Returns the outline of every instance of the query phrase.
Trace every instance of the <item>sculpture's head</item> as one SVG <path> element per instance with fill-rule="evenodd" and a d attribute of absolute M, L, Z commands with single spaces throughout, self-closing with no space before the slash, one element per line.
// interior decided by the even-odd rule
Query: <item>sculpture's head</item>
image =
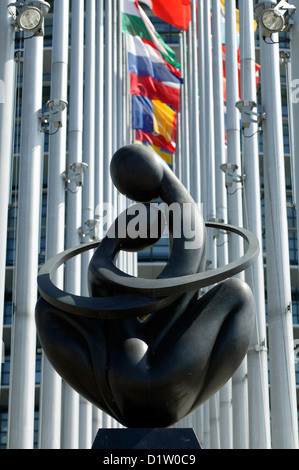
<path fill-rule="evenodd" d="M 121 147 L 113 156 L 111 162 L 110 169 L 112 181 L 119 191 L 130 199 L 140 202 L 150 202 L 160 197 L 161 185 L 164 174 L 164 167 L 160 158 L 151 150 L 142 145 L 136 144 Z"/>

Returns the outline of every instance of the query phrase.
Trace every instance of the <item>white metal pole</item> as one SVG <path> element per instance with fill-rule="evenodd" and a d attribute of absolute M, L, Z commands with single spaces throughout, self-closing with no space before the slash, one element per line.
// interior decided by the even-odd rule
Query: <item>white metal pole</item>
<path fill-rule="evenodd" d="M 1 202 L 0 207 L 0 218 L 1 222 L 0 229 L 0 244 L 1 248 L 0 253 L 0 337 L 2 342 L 4 306 L 6 263 L 7 227 L 9 198 L 10 194 L 11 172 L 13 149 L 13 142 L 14 106 L 15 84 L 14 37 L 14 29 L 11 23 L 11 17 L 9 16 L 7 7 L 10 2 L 9 0 L 0 2 L 0 106 L 0 198 Z M 0 362 L 0 375 L 1 375 L 2 355 L 2 347 L 1 345 Z"/>
<path fill-rule="evenodd" d="M 95 128 L 95 216 L 99 219 L 103 207 L 104 197 L 103 184 L 104 186 L 104 123 L 102 118 L 104 110 L 104 11 L 103 0 L 97 0 L 96 5 L 96 62 L 95 66 L 96 70 L 96 82 L 95 99 L 96 105 Z M 100 239 L 102 238 L 102 225 L 100 222 L 97 228 L 97 234 Z"/>
<path fill-rule="evenodd" d="M 265 210 L 266 232 L 267 288 L 270 380 L 272 443 L 272 448 L 298 448 L 298 432 L 293 340 L 291 301 L 291 288 L 288 243 L 288 230 L 286 208 L 285 175 L 282 119 L 280 85 L 280 68 L 278 34 L 272 36 L 273 43 L 268 44 L 261 39 L 260 49 L 261 53 L 262 91 L 262 111 L 267 114 L 263 124 Z M 262 39 L 262 30 L 260 35 Z"/>
<path fill-rule="evenodd" d="M 205 203 L 206 179 L 206 141 L 205 143 L 206 135 L 206 128 L 207 124 L 206 117 L 206 99 L 205 90 L 206 86 L 205 79 L 205 48 L 204 39 L 205 41 L 204 32 L 204 0 L 199 0 L 197 8 L 198 36 L 198 76 L 199 98 L 199 123 L 200 129 L 199 133 L 200 137 L 200 144 L 201 170 L 201 186 L 202 202 Z"/>
<path fill-rule="evenodd" d="M 222 42 L 220 10 L 219 0 L 213 0 L 212 5 L 212 33 L 213 55 L 213 74 L 214 96 L 214 124 L 215 146 L 215 173 L 216 205 L 216 219 L 225 223 L 227 222 L 227 200 L 224 174 L 221 169 L 221 165 L 226 163 L 225 138 L 224 111 L 223 63 Z M 231 380 L 219 391 L 220 433 L 220 443 L 221 449 L 230 449 L 233 447 L 232 428 L 232 385 Z M 217 260 L 218 266 L 223 266 L 227 264 L 228 260 L 228 252 L 227 239 L 226 235 L 221 233 L 217 240 Z"/>
<path fill-rule="evenodd" d="M 110 1 L 105 3 L 105 64 L 104 69 L 105 73 L 104 78 L 104 155 L 104 172 L 103 176 L 104 194 L 104 204 L 113 204 L 113 187 L 110 175 L 110 163 L 113 152 L 113 139 L 112 132 L 114 131 L 113 126 L 113 48 L 113 2 Z M 113 220 L 113 211 L 109 211 L 107 215 L 108 225 L 110 225 Z"/>
<path fill-rule="evenodd" d="M 192 127 L 190 139 L 192 142 L 190 159 L 191 195 L 197 204 L 201 203 L 200 160 L 199 115 L 199 98 L 198 75 L 198 66 L 197 43 L 197 24 L 196 1 L 192 0 L 191 4 L 192 18 L 189 28 L 192 28 L 191 41 L 192 41 L 192 64 L 190 64 L 190 72 L 192 69 L 192 106 L 189 111 L 192 113 Z M 188 47 L 191 47 L 190 43 Z"/>
<path fill-rule="evenodd" d="M 270 448 L 270 427 L 269 404 L 267 348 L 265 306 L 263 261 L 262 249 L 261 204 L 258 141 L 257 124 L 253 122 L 249 129 L 244 130 L 242 145 L 244 184 L 244 225 L 255 234 L 259 240 L 261 249 L 259 258 L 255 263 L 246 273 L 246 279 L 254 294 L 256 309 L 256 315 L 255 326 L 247 358 L 248 370 L 249 427 L 249 445 L 251 449 L 263 449 Z M 241 76 L 241 99 L 245 102 L 257 102 L 254 27 L 253 1 L 239 0 L 240 26 L 240 54 Z M 255 115 L 252 120 L 256 120 Z"/>
<path fill-rule="evenodd" d="M 112 135 L 113 119 L 113 95 L 112 97 L 113 89 L 113 2 L 111 1 L 105 3 L 105 20 L 104 24 L 105 30 L 104 64 L 104 152 L 103 173 L 104 199 L 104 204 L 113 207 L 113 187 L 110 175 L 110 163 L 113 151 L 113 139 Z M 103 416 L 103 423 L 104 427 L 108 428 L 112 427 L 112 420 L 110 416 L 104 413 Z M 108 208 L 107 219 L 109 226 L 113 220 L 114 211 Z"/>
<path fill-rule="evenodd" d="M 43 58 L 43 37 L 36 37 L 25 40 L 24 51 L 24 64 L 22 114 L 22 127 L 20 169 L 19 180 L 17 244 L 15 282 L 15 312 L 13 317 L 11 359 L 8 434 L 8 449 L 29 449 L 33 447 L 34 425 L 35 378 L 36 346 L 36 331 L 34 314 L 37 297 L 37 285 L 38 259 L 40 240 L 40 212 L 43 153 L 42 145 L 43 141 L 40 124 L 40 113 L 42 106 Z"/>
<path fill-rule="evenodd" d="M 83 237 L 82 242 L 90 242 L 95 236 L 95 210 L 94 206 L 95 196 L 95 134 L 95 57 L 96 35 L 96 4 L 95 0 L 86 0 L 85 26 L 85 58 L 84 65 L 85 75 L 84 100 L 83 150 L 84 161 L 88 166 L 88 170 L 85 174 L 84 179 L 84 184 L 82 190 L 82 231 Z M 79 449 L 91 448 L 92 414 L 92 405 L 84 398 L 80 396 L 79 403 Z M 88 281 L 87 276 L 89 263 L 92 255 L 92 251 L 86 251 L 81 258 L 81 294 L 88 297 Z"/>
<path fill-rule="evenodd" d="M 296 6 L 296 12 L 292 19 L 294 23 L 291 28 L 290 35 L 291 42 L 290 43 L 290 55 L 291 71 L 289 79 L 290 79 L 290 101 L 289 105 L 292 109 L 291 110 L 292 122 L 289 122 L 290 132 L 290 138 L 292 138 L 292 149 L 291 147 L 294 172 L 294 178 L 292 183 L 294 187 L 296 209 L 297 211 L 297 234 L 299 234 L 299 217 L 298 215 L 299 199 L 299 135 L 297 131 L 299 119 L 299 0 L 295 0 L 291 3 Z"/>
<path fill-rule="evenodd" d="M 227 160 L 228 164 L 235 165 L 241 173 L 240 134 L 240 120 L 239 113 L 235 105 L 239 98 L 238 87 L 237 42 L 236 17 L 236 4 L 235 0 L 227 0 L 225 4 L 226 30 L 226 68 L 227 90 Z M 233 426 L 234 448 L 243 449 L 248 448 L 248 412 L 247 381 L 246 358 L 243 362 L 232 378 L 233 408 Z M 232 224 L 241 227 L 243 226 L 242 196 L 240 188 L 236 183 L 228 192 L 228 221 Z M 233 235 L 229 237 L 229 254 L 230 260 L 237 260 L 243 253 L 243 245 L 241 240 Z"/>
<path fill-rule="evenodd" d="M 46 254 L 47 260 L 64 250 L 65 210 L 65 190 L 63 178 L 66 161 L 66 139 L 67 125 L 65 112 L 62 117 L 64 122 L 62 126 L 57 133 L 52 126 L 50 132 L 54 134 L 50 136 L 49 141 L 48 184 L 47 209 Z M 61 401 L 61 379 L 43 353 L 42 366 L 39 421 L 39 448 L 44 449 L 60 448 L 60 433 L 61 423 L 60 419 Z M 69 18 L 69 0 L 54 3 L 52 66 L 51 100 L 67 102 L 68 60 Z M 59 270 L 55 280 L 56 285 L 63 287 L 63 271 Z"/>
<path fill-rule="evenodd" d="M 182 149 L 180 162 L 181 168 L 182 182 L 186 188 L 190 191 L 190 145 L 189 126 L 189 122 L 188 115 L 189 117 L 188 88 L 187 58 L 187 49 L 186 32 L 184 31 L 180 33 L 180 47 L 181 67 L 183 83 L 181 89 L 181 137 L 181 149 Z"/>
<path fill-rule="evenodd" d="M 93 441 L 92 424 L 93 405 L 81 396 L 79 398 L 79 449 L 91 449 Z"/>
<path fill-rule="evenodd" d="M 82 163 L 83 118 L 83 81 L 84 67 L 83 69 L 84 54 L 83 50 L 84 44 L 84 0 L 73 0 L 72 5 L 71 48 L 70 93 L 69 130 L 69 155 L 67 173 L 72 163 L 78 164 Z M 61 440 L 62 442 L 61 447 L 67 449 L 78 448 L 78 444 L 79 434 L 78 430 L 79 418 L 79 396 L 70 386 L 63 382 L 63 402 L 62 415 L 63 423 Z M 79 230 L 81 225 L 82 195 L 81 189 L 74 182 L 68 184 L 67 199 L 66 230 L 66 248 L 77 246 L 80 244 Z M 81 291 L 81 261 L 80 257 L 76 257 L 66 264 L 65 275 L 65 287 L 66 291 L 80 295 Z"/>
<path fill-rule="evenodd" d="M 85 75 L 84 98 L 84 116 L 83 139 L 83 148 L 84 162 L 89 166 L 84 176 L 84 184 L 82 188 L 82 225 L 83 241 L 89 242 L 93 237 L 89 231 L 94 223 L 95 212 L 94 208 L 95 194 L 95 135 L 95 0 L 86 0 L 85 55 Z M 88 295 L 87 277 L 88 265 L 92 255 L 91 250 L 82 255 L 81 262 L 81 285 L 82 295 Z"/>
<path fill-rule="evenodd" d="M 205 146 L 201 155 L 201 162 L 205 160 L 205 174 L 202 174 L 202 178 L 206 183 L 204 194 L 206 195 L 202 199 L 204 216 L 207 221 L 211 221 L 216 218 L 215 181 L 215 174 L 214 119 L 213 84 L 212 57 L 211 17 L 211 9 L 210 2 L 203 2 L 202 8 L 204 48 L 203 51 L 203 62 L 201 66 L 204 76 L 204 89 L 202 86 L 201 96 L 204 96 L 205 101 L 204 114 L 201 111 L 201 123 L 203 120 L 205 124 L 204 131 L 204 142 Z M 218 449 L 220 445 L 219 412 L 219 395 L 217 394 L 209 399 L 210 411 L 210 449 Z M 216 247 L 211 231 L 208 235 L 208 242 L 207 259 L 210 264 L 209 268 L 214 269 L 217 265 Z"/>

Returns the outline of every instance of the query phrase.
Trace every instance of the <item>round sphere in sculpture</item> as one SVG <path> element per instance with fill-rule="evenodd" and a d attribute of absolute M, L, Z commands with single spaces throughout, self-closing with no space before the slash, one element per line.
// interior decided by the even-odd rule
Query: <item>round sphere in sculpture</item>
<path fill-rule="evenodd" d="M 119 149 L 113 156 L 110 167 L 112 181 L 119 191 L 130 199 L 140 202 L 150 201 L 158 199 L 164 174 L 163 170 L 163 166 L 159 160 L 152 151 L 141 145 L 128 145 Z"/>

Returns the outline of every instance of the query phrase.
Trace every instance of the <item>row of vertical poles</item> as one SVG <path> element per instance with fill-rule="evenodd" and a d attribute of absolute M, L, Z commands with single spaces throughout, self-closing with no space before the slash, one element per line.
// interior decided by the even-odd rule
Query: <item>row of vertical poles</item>
<path fill-rule="evenodd" d="M 227 91 L 227 164 L 241 172 L 240 126 L 240 119 L 238 111 L 235 105 L 239 98 L 239 89 L 237 55 L 236 5 L 235 0 L 230 0 L 225 2 L 225 17 L 226 29 L 225 33 L 226 47 L 226 69 Z M 248 447 L 248 414 L 247 375 L 247 359 L 246 357 L 232 378 L 233 423 L 233 444 L 234 448 L 243 449 Z M 243 219 L 242 193 L 238 184 L 234 184 L 227 193 L 228 209 L 228 222 L 236 226 L 243 227 Z M 240 258 L 244 252 L 243 244 L 240 238 L 230 234 L 229 239 L 229 259 L 230 261 Z M 244 273 L 240 273 L 239 277 L 244 279 Z"/>
<path fill-rule="evenodd" d="M 279 58 L 270 57 L 276 52 L 274 46 L 271 53 L 265 51 L 267 46 L 263 43 L 261 50 L 263 111 L 272 116 L 264 126 L 264 159 L 267 245 L 267 278 L 269 317 L 269 324 L 271 396 L 272 443 L 270 433 L 270 420 L 264 283 L 262 250 L 256 263 L 241 276 L 252 288 L 256 303 L 256 316 L 254 332 L 248 354 L 231 381 L 191 419 L 205 448 L 262 448 L 297 447 L 297 422 L 294 375 L 290 361 L 292 354 L 292 334 L 291 313 L 289 307 L 291 301 L 288 262 L 288 249 L 285 195 L 284 158 L 282 144 L 281 108 L 278 103 L 280 95 Z M 182 97 L 180 146 L 182 153 L 179 162 L 183 182 L 187 183 L 194 167 L 194 144 L 196 131 L 200 137 L 200 160 L 202 195 L 208 194 L 204 187 L 212 184 L 215 177 L 215 199 L 207 210 L 206 216 L 248 228 L 257 236 L 262 248 L 261 203 L 257 126 L 253 122 L 249 130 L 252 137 L 240 136 L 240 116 L 235 104 L 239 101 L 239 88 L 237 55 L 236 4 L 234 0 L 226 0 L 226 68 L 227 90 L 227 149 L 224 143 L 224 118 L 222 52 L 219 2 L 215 0 L 212 4 L 212 23 L 213 71 L 211 75 L 211 54 L 210 32 L 207 26 L 209 8 L 198 1 L 198 63 L 200 99 L 200 122 L 197 126 L 193 118 L 195 109 L 188 109 L 195 96 L 193 75 L 196 65 L 188 63 L 184 54 L 186 34 L 181 33 L 181 52 L 183 76 L 189 78 L 184 83 Z M 251 101 L 256 102 L 256 81 L 253 1 L 239 1 L 240 31 L 241 98 L 244 102 Z M 225 234 L 218 234 L 217 264 L 224 265 L 228 259 L 233 260 L 242 256 L 244 249 L 243 244 L 232 236 L 227 240 Z M 220 169 L 223 164 L 230 165 L 234 172 L 235 185 L 226 190 L 224 176 Z M 183 143 L 190 131 L 190 151 Z M 278 432 L 278 423 L 283 424 L 287 432 Z M 295 48 L 297 26 L 296 19 L 293 34 Z M 185 98 L 185 86 L 189 92 L 189 103 Z M 204 195 L 201 202 L 208 205 L 208 199 Z M 294 65 L 292 79 L 296 78 L 296 65 Z M 191 49 L 193 42 L 188 35 L 188 45 Z M 286 404 L 290 410 L 282 417 Z M 188 57 L 194 57 L 194 51 L 189 50 Z M 273 90 L 279 91 L 274 101 Z M 183 117 L 192 115 L 191 121 Z M 269 88 L 269 76 L 273 84 Z M 209 87 L 213 82 L 213 94 Z M 272 192 L 276 193 L 274 203 Z M 211 169 L 211 161 L 216 165 Z M 190 174 L 185 176 L 188 167 Z M 278 360 L 279 350 L 282 357 Z"/>
<path fill-rule="evenodd" d="M 85 36 L 84 88 L 84 114 L 83 143 L 83 151 L 84 161 L 89 167 L 84 176 L 84 184 L 82 190 L 82 210 L 81 243 L 90 241 L 95 237 L 93 229 L 95 222 L 95 130 L 95 78 L 96 54 L 95 56 L 96 36 L 96 4 L 95 0 L 86 0 Z M 90 448 L 92 444 L 92 404 L 84 398 L 80 396 L 79 401 L 79 444 L 77 443 L 81 449 Z M 88 296 L 88 283 L 87 277 L 88 267 L 92 254 L 91 250 L 81 255 L 81 295 Z"/>
<path fill-rule="evenodd" d="M 264 159 L 263 163 L 264 171 L 264 186 L 266 242 L 267 281 L 268 321 L 269 353 L 270 381 L 272 444 L 273 448 L 298 448 L 298 430 L 293 343 L 293 329 L 292 322 L 290 269 L 288 243 L 288 229 L 286 208 L 285 169 L 281 104 L 280 80 L 279 38 L 277 33 L 272 35 L 273 44 L 268 44 L 262 40 L 262 29 L 260 32 L 261 74 L 262 110 L 266 115 L 263 126 Z"/>
<path fill-rule="evenodd" d="M 265 305 L 263 259 L 261 253 L 254 265 L 245 272 L 246 280 L 254 293 L 256 312 L 255 327 L 247 357 L 248 373 L 249 429 L 249 448 L 255 449 L 259 448 L 266 449 L 271 447 L 270 432 L 270 420 L 268 374 Z M 261 203 L 259 161 L 257 124 L 253 122 L 243 135 L 242 142 L 242 172 L 245 176 L 243 191 L 244 226 L 252 231 L 258 239 L 262 248 Z M 241 88 L 241 99 L 245 102 L 257 102 L 255 59 L 254 20 L 253 1 L 241 0 L 239 4 Z"/>
<path fill-rule="evenodd" d="M 36 37 L 25 41 L 24 50 L 24 66 L 22 112 L 22 125 L 19 178 L 19 193 L 17 239 L 16 263 L 14 281 L 14 289 L 15 309 L 12 322 L 11 360 L 10 381 L 8 433 L 8 448 L 32 448 L 33 442 L 35 395 L 34 397 L 35 381 L 36 332 L 34 313 L 37 296 L 37 285 L 38 263 L 40 232 L 40 215 L 43 166 L 43 140 L 41 131 L 40 116 L 42 105 L 43 59 L 43 37 Z M 25 38 L 29 37 L 27 32 Z"/>
<path fill-rule="evenodd" d="M 128 139 L 126 118 L 119 114 L 124 112 L 127 97 L 121 69 L 124 65 L 123 52 L 117 49 L 122 46 L 121 20 L 121 1 L 106 2 L 104 11 L 104 0 L 73 0 L 71 13 L 68 0 L 63 2 L 55 2 L 53 16 L 53 35 L 51 101 L 69 102 L 67 113 L 63 113 L 63 126 L 56 133 L 51 123 L 49 141 L 47 228 L 46 259 L 67 248 L 75 246 L 94 237 L 88 230 L 88 223 L 100 215 L 105 202 L 115 209 L 109 215 L 111 220 L 124 205 L 123 200 L 117 208 L 117 198 L 111 184 L 109 165 L 113 152 Z M 40 124 L 42 103 L 43 65 L 43 37 L 34 37 L 25 42 L 20 184 L 20 199 L 18 221 L 16 275 L 14 288 L 16 309 L 13 321 L 12 362 L 9 413 L 8 448 L 32 448 L 34 431 L 36 332 L 34 318 L 34 313 L 37 296 L 37 279 L 40 227 L 40 215 L 43 166 L 43 135 Z M 90 448 L 99 426 L 118 427 L 117 423 L 82 398 L 62 380 L 43 355 L 41 380 L 39 434 L 39 448 L 46 449 L 71 448 Z M 13 84 L 14 56 L 13 29 L 10 24 L 7 12 L 1 4 L 1 21 L 5 22 L 3 42 L 8 47 L 1 49 L 0 62 L 3 81 L 7 82 L 7 100 L 4 106 L 0 105 L 1 132 L 6 132 L 1 142 L 9 143 L 13 133 L 13 125 L 9 126 L 9 117 L 13 118 Z M 71 260 L 56 274 L 55 283 L 67 291 L 88 296 L 87 277 L 88 256 Z M 71 165 L 79 166 L 86 163 L 83 187 L 78 187 L 72 179 Z M 1 159 L 7 166 L 1 173 L 8 183 L 13 142 L 6 162 Z M 129 262 L 125 256 L 122 261 L 122 268 L 136 272 L 136 260 Z M 69 20 L 71 24 L 70 34 L 71 47 L 69 51 Z M 4 109 L 7 126 L 2 125 Z M 5 273 L 5 261 L 1 272 Z M 3 184 L 1 191 L 7 187 Z"/>
<path fill-rule="evenodd" d="M 71 165 L 80 166 L 83 161 L 83 117 L 84 107 L 83 103 L 84 93 L 84 2 L 81 0 L 72 1 L 71 42 L 70 86 L 69 99 L 69 118 L 68 141 L 68 157 L 67 172 Z M 68 384 L 62 381 L 62 402 L 61 417 L 62 421 L 61 438 L 61 448 L 76 448 L 78 444 L 79 408 L 79 396 Z M 82 222 L 82 188 L 78 188 L 75 181 L 68 183 L 66 214 L 66 249 L 71 247 L 78 246 L 81 241 L 79 233 Z M 76 257 L 66 263 L 65 270 L 65 290 L 80 296 L 81 290 L 81 257 Z"/>
<path fill-rule="evenodd" d="M 215 152 L 215 176 L 216 220 L 225 223 L 227 222 L 227 194 L 226 194 L 224 173 L 220 169 L 222 164 L 226 163 L 226 153 L 224 137 L 225 133 L 224 116 L 225 111 L 224 106 L 223 67 L 222 37 L 220 11 L 218 0 L 213 0 L 212 5 L 212 22 L 213 76 L 214 116 Z M 219 392 L 219 412 L 220 418 L 219 423 L 220 445 L 222 449 L 231 449 L 233 445 L 232 406 L 232 381 L 230 380 Z M 226 265 L 228 261 L 228 255 L 227 236 L 223 233 L 219 233 L 215 240 L 217 247 L 217 265 L 222 266 Z"/>
<path fill-rule="evenodd" d="M 52 190 L 48 192 L 47 201 L 47 223 L 46 232 L 47 236 L 46 251 L 46 259 L 50 259 L 54 255 L 63 251 L 65 244 L 65 186 L 62 176 L 66 166 L 66 148 L 67 126 L 66 115 L 64 112 L 62 127 L 56 134 L 54 129 L 50 128 L 51 135 L 49 139 L 48 185 Z M 61 428 L 60 424 L 61 402 L 61 379 L 43 353 L 42 362 L 39 426 L 39 448 L 60 448 Z M 57 101 L 61 100 L 67 102 L 68 98 L 68 91 L 67 86 L 68 82 L 69 26 L 69 1 L 61 2 L 56 2 L 53 14 L 53 39 L 51 85 L 51 99 Z M 55 283 L 62 289 L 64 285 L 64 270 L 59 270 L 56 275 Z"/>

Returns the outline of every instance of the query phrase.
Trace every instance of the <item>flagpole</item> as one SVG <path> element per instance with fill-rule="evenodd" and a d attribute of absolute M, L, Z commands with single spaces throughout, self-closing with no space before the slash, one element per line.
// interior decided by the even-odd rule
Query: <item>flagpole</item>
<path fill-rule="evenodd" d="M 68 170 L 72 164 L 82 165 L 83 114 L 83 75 L 84 71 L 83 67 L 84 55 L 84 3 L 82 0 L 73 0 L 72 5 L 71 53 L 70 98 L 69 127 L 69 147 Z M 63 421 L 62 432 L 62 448 L 72 449 L 78 447 L 79 437 L 79 432 L 78 428 L 79 420 L 79 395 L 67 384 L 63 381 L 63 400 L 62 417 Z M 77 187 L 75 182 L 67 183 L 67 203 L 66 226 L 66 248 L 74 247 L 79 245 L 81 241 L 79 234 L 79 230 L 81 226 L 82 208 L 82 195 L 81 188 Z M 67 263 L 65 271 L 65 287 L 66 291 L 80 295 L 81 291 L 81 260 L 79 256 Z"/>
<path fill-rule="evenodd" d="M 95 129 L 95 208 L 95 217 L 99 219 L 99 223 L 97 227 L 97 235 L 99 239 L 102 239 L 103 234 L 102 230 L 103 228 L 100 219 L 104 201 L 104 193 L 103 189 L 104 179 L 104 124 L 101 118 L 104 114 L 104 0 L 96 0 L 96 61 L 95 65 L 96 69 L 96 81 L 95 100 L 96 104 Z"/>
<path fill-rule="evenodd" d="M 206 124 L 205 117 L 205 85 L 204 62 L 204 34 L 203 11 L 203 0 L 199 0 L 197 4 L 197 20 L 198 42 L 197 46 L 198 56 L 198 76 L 199 98 L 199 119 L 200 149 L 201 163 L 201 176 L 200 174 L 202 203 L 205 204 L 205 193 L 206 183 L 205 179 L 206 171 L 205 165 L 206 161 L 204 157 L 205 153 Z M 202 441 L 204 448 L 209 448 L 210 444 L 210 417 L 209 402 L 206 402 L 201 406 L 200 411 L 202 415 L 202 427 L 199 431 L 202 437 Z"/>
<path fill-rule="evenodd" d="M 273 449 L 298 448 L 298 431 L 294 361 L 292 316 L 291 305 L 291 287 L 288 242 L 288 229 L 286 208 L 284 152 L 280 86 L 280 68 L 278 34 L 272 34 L 273 43 L 269 44 L 262 40 L 262 31 L 260 31 L 261 42 L 260 46 L 262 74 L 262 111 L 267 114 L 263 124 L 264 162 L 264 176 L 266 239 L 267 282 L 268 320 L 271 412 L 272 444 Z"/>
<path fill-rule="evenodd" d="M 196 4 L 196 0 L 192 0 L 191 5 L 192 15 L 192 19 L 189 27 L 192 32 L 189 47 L 191 48 L 192 58 L 192 63 L 190 69 L 192 72 L 192 88 L 191 92 L 192 102 L 192 109 L 188 110 L 191 112 L 192 120 L 191 136 L 190 143 L 192 141 L 190 165 L 190 175 L 191 179 L 190 183 L 191 191 L 191 195 L 198 205 L 201 201 L 201 185 L 200 180 L 201 176 L 200 169 L 200 142 L 199 135 L 200 131 L 199 126 L 199 117 L 198 70 L 197 41 L 197 23 Z"/>
<path fill-rule="evenodd" d="M 226 68 L 227 90 L 227 140 L 228 144 L 227 151 L 227 162 L 231 167 L 235 169 L 235 180 L 238 180 L 238 171 L 240 178 L 241 168 L 240 139 L 240 120 L 239 113 L 235 105 L 239 98 L 237 55 L 236 7 L 236 0 L 227 0 L 225 4 L 226 30 Z M 248 405 L 247 382 L 247 362 L 246 357 L 234 375 L 232 379 L 233 413 L 233 430 L 234 448 L 243 449 L 247 449 L 249 444 L 248 439 Z M 227 191 L 228 199 L 228 222 L 241 228 L 243 225 L 242 194 L 240 186 L 243 182 L 241 181 L 232 185 Z M 241 257 L 244 251 L 242 241 L 233 235 L 229 236 L 229 256 L 230 260 L 235 260 Z M 244 272 L 238 276 L 244 280 Z"/>
<path fill-rule="evenodd" d="M 62 176 L 65 169 L 66 159 L 66 112 L 63 116 L 63 124 L 57 133 L 51 128 L 54 135 L 49 137 L 48 188 L 46 244 L 46 258 L 48 259 L 64 250 L 65 210 L 65 188 Z M 61 379 L 49 362 L 47 358 L 43 353 L 42 364 L 39 427 L 39 449 L 60 448 L 60 430 L 61 426 L 59 409 L 61 411 Z M 52 67 L 51 100 L 56 101 L 62 101 L 67 102 L 68 58 L 69 23 L 69 1 L 64 2 L 58 2 L 54 5 Z M 55 284 L 63 288 L 63 269 L 56 274 Z"/>
<path fill-rule="evenodd" d="M 110 161 L 112 157 L 113 148 L 112 137 L 112 129 L 113 121 L 112 117 L 113 109 L 113 99 L 112 94 L 113 90 L 112 86 L 113 84 L 112 80 L 113 66 L 113 39 L 112 20 L 113 6 L 111 1 L 105 2 L 105 42 L 104 55 L 105 59 L 104 74 L 104 117 L 105 115 L 104 124 L 104 176 L 103 180 L 104 186 L 104 204 L 113 204 L 113 189 L 110 174 Z M 108 225 L 110 226 L 113 220 L 113 211 L 109 211 L 107 215 Z"/>
<path fill-rule="evenodd" d="M 213 71 L 214 97 L 214 121 L 215 143 L 215 160 L 216 212 L 216 219 L 227 224 L 227 200 L 224 174 L 221 170 L 221 165 L 226 163 L 226 156 L 224 136 L 225 136 L 224 115 L 224 98 L 223 75 L 223 62 L 221 24 L 219 0 L 213 0 L 212 5 Z M 231 380 L 219 391 L 220 425 L 220 443 L 221 449 L 232 449 L 233 445 L 232 414 L 232 382 Z M 228 261 L 227 236 L 223 233 L 219 233 L 217 240 L 218 247 L 217 252 L 217 260 L 218 266 L 225 266 Z"/>
<path fill-rule="evenodd" d="M 96 4 L 95 0 L 86 0 L 85 9 L 85 58 L 84 65 L 85 80 L 84 91 L 84 114 L 83 137 L 83 149 L 84 161 L 88 166 L 88 170 L 85 174 L 84 179 L 84 184 L 82 190 L 82 232 L 81 243 L 85 243 L 91 241 L 95 238 L 95 208 L 94 204 L 95 200 L 95 128 L 95 49 L 96 41 L 95 37 L 96 25 Z M 80 396 L 79 401 L 79 449 L 90 449 L 92 445 L 92 404 Z M 88 296 L 89 294 L 87 276 L 89 263 L 93 253 L 89 251 L 82 254 L 81 261 L 81 295 Z"/>
<path fill-rule="evenodd" d="M 11 24 L 11 18 L 9 15 L 7 7 L 10 0 L 0 2 L 0 88 L 0 167 L 0 218 L 1 222 L 0 229 L 0 244 L 1 248 L 0 253 L 0 336 L 2 342 L 3 332 L 4 302 L 5 290 L 6 260 L 7 232 L 8 211 L 10 192 L 12 159 L 13 153 L 13 136 L 14 114 L 15 110 L 14 105 L 15 86 L 14 35 L 14 28 Z M 1 344 L 0 363 L 0 377 L 1 375 L 1 368 L 3 359 L 2 355 L 2 346 Z"/>
<path fill-rule="evenodd" d="M 11 449 L 33 449 L 34 421 L 35 381 L 36 346 L 36 331 L 34 314 L 37 295 L 38 258 L 40 241 L 40 211 L 43 152 L 42 145 L 43 141 L 39 119 L 42 106 L 43 50 L 43 37 L 40 36 L 25 40 L 24 51 L 24 72 L 22 110 L 22 125 L 20 170 L 19 176 L 18 213 L 17 244 L 15 282 L 15 310 L 13 315 L 9 401 L 7 447 Z M 31 33 L 26 33 L 25 38 L 31 35 Z"/>
<path fill-rule="evenodd" d="M 113 125 L 113 73 L 113 1 L 105 2 L 105 41 L 104 56 L 105 60 L 104 65 L 104 135 L 104 166 L 103 170 L 104 196 L 104 204 L 109 206 L 107 217 L 107 229 L 112 223 L 114 214 L 113 211 L 113 189 L 110 174 L 110 163 L 113 151 L 112 133 Z M 104 412 L 103 417 L 103 427 L 112 428 L 112 418 Z"/>
<path fill-rule="evenodd" d="M 296 12 L 292 19 L 294 23 L 291 28 L 290 35 L 291 42 L 290 43 L 290 62 L 286 63 L 287 73 L 287 86 L 292 88 L 289 91 L 290 101 L 288 105 L 290 108 L 290 117 L 289 126 L 291 154 L 292 163 L 294 170 L 293 181 L 292 181 L 294 197 L 294 202 L 296 206 L 297 214 L 296 220 L 297 224 L 297 240 L 299 235 L 299 154 L 299 135 L 297 131 L 297 124 L 299 121 L 299 0 L 295 0 L 291 2 L 296 8 Z"/>
<path fill-rule="evenodd" d="M 203 48 L 204 58 L 203 68 L 204 74 L 204 89 L 201 94 L 205 96 L 205 114 L 201 116 L 205 123 L 205 147 L 204 152 L 201 156 L 201 161 L 205 160 L 205 175 L 202 175 L 206 182 L 205 201 L 203 198 L 204 210 L 204 216 L 207 221 L 214 221 L 216 217 L 215 182 L 215 175 L 214 116 L 213 82 L 212 59 L 211 22 L 211 11 L 210 2 L 203 2 L 203 8 L 202 12 L 203 22 L 204 50 Z M 220 449 L 219 411 L 219 393 L 210 398 L 210 449 Z M 217 261 L 216 246 L 212 235 L 210 231 L 208 238 L 207 260 L 210 262 L 209 269 L 215 269 L 217 266 Z"/>
<path fill-rule="evenodd" d="M 248 369 L 249 426 L 250 449 L 270 448 L 270 428 L 268 378 L 267 343 L 266 334 L 264 284 L 263 259 L 261 250 L 259 258 L 251 268 L 246 271 L 246 279 L 254 294 L 256 309 L 256 316 L 255 327 L 247 357 Z M 243 172 L 246 176 L 244 184 L 244 204 L 246 211 L 244 215 L 247 228 L 256 235 L 262 248 L 261 205 L 258 141 L 257 125 L 253 122 L 249 129 L 244 130 L 244 134 L 242 142 Z M 254 24 L 253 1 L 240 0 L 239 4 L 240 18 L 240 53 L 241 75 L 241 99 L 245 102 L 257 102 L 255 59 Z M 248 139 L 246 135 L 252 136 Z"/>
<path fill-rule="evenodd" d="M 190 151 L 189 122 L 188 115 L 189 117 L 188 100 L 188 83 L 187 62 L 187 58 L 186 53 L 187 49 L 186 32 L 182 31 L 180 34 L 180 51 L 181 73 L 183 81 L 181 88 L 181 157 L 180 161 L 181 167 L 182 182 L 189 192 L 190 190 Z"/>

